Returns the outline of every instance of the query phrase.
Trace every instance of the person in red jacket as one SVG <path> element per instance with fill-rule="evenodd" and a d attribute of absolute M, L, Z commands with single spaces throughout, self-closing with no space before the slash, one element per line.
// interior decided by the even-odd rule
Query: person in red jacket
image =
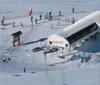
<path fill-rule="evenodd" d="M 32 16 L 32 7 L 29 11 L 29 16 Z"/>

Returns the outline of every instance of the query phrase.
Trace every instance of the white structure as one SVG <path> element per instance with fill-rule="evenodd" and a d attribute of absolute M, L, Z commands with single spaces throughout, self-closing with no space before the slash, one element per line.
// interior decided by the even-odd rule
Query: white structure
<path fill-rule="evenodd" d="M 81 19 L 72 25 L 64 29 L 60 32 L 56 34 L 54 34 L 49 37 L 48 36 L 48 41 L 52 46 L 57 47 L 61 47 L 69 49 L 78 47 L 79 46 L 86 40 L 84 39 L 87 39 L 92 36 L 96 34 L 98 30 L 98 29 L 100 26 L 100 11 L 97 11 Z"/>

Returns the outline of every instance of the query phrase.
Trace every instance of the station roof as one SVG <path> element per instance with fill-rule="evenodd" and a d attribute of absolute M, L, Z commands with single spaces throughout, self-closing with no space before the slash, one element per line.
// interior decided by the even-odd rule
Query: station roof
<path fill-rule="evenodd" d="M 81 19 L 72 25 L 71 25 L 67 27 L 57 34 L 58 35 L 66 38 L 67 37 L 68 37 L 73 34 L 77 32 L 90 25 L 94 23 L 100 23 L 99 20 L 100 15 L 100 11 L 97 11 Z"/>
<path fill-rule="evenodd" d="M 23 32 L 20 31 L 16 32 L 10 35 L 14 36 L 18 36 L 22 34 L 22 33 Z"/>

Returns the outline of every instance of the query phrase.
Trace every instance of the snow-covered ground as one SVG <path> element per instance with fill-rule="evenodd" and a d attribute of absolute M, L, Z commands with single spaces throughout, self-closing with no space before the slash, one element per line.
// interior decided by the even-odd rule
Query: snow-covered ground
<path fill-rule="evenodd" d="M 5 26 L 0 26 L 0 36 L 1 34 L 0 42 L 1 40 L 0 49 L 0 59 L 1 57 L 0 63 L 1 61 L 0 68 L 1 68 L 0 71 L 11 72 L 22 72 L 23 70 L 23 68 L 27 68 L 30 71 L 39 71 L 44 70 L 45 64 L 45 54 L 44 56 L 43 51 L 37 52 L 33 52 L 32 49 L 39 46 L 42 43 L 39 43 L 39 40 L 43 38 L 46 38 L 52 34 L 61 30 L 66 26 L 71 24 L 71 22 L 65 22 L 65 20 L 66 16 L 60 16 L 62 17 L 57 17 L 52 20 L 53 21 L 44 20 L 46 19 L 40 20 L 39 19 L 38 24 L 35 24 L 35 22 L 33 27 L 31 26 L 30 17 L 26 17 L 14 19 L 4 21 L 6 22 L 4 23 L 9 25 Z M 50 53 L 49 52 L 46 56 L 46 61 L 47 65 L 55 63 L 63 62 L 66 61 L 67 58 L 71 56 L 66 56 L 65 60 L 58 57 L 60 56 L 62 51 L 60 49 L 58 52 Z M 22 45 L 15 47 L 12 46 L 12 38 L 11 34 L 18 31 L 22 31 L 23 35 L 22 33 L 21 39 Z M 10 57 L 12 61 L 6 64 L 2 62 L 4 55 L 6 57 Z M 13 22 L 14 21 L 16 22 L 16 26 L 17 27 L 13 28 L 11 23 Z M 58 26 L 58 18 L 62 18 L 60 20 L 60 26 Z M 22 28 L 20 25 L 21 21 L 24 25 Z M 64 53 L 65 56 L 67 52 L 65 48 Z M 80 14 L 80 17 L 84 16 L 83 15 Z M 51 29 L 51 25 L 52 23 L 52 27 Z M 84 55 L 84 54 L 85 53 L 81 54 Z M 77 18 L 77 13 L 76 16 Z"/>
<path fill-rule="evenodd" d="M 49 11 L 52 11 L 54 14 L 61 10 L 63 13 L 67 15 L 68 14 L 70 14 L 73 7 L 75 8 L 75 10 L 79 12 L 79 11 L 84 12 L 89 12 L 94 11 L 100 9 L 100 0 L 94 0 L 96 1 L 92 0 L 91 1 L 87 0 L 89 1 L 85 0 L 84 1 L 82 0 L 16 0 L 18 1 L 14 0 L 0 0 L 0 16 L 5 16 L 9 17 L 8 16 L 12 17 L 15 16 L 15 17 L 21 15 L 19 16 L 24 15 L 26 15 L 28 10 L 29 10 L 30 7 L 33 8 L 34 13 L 38 13 L 37 14 L 41 13 L 45 13 Z"/>
<path fill-rule="evenodd" d="M 99 55 L 100 49 L 100 35 L 97 36 L 99 37 L 95 40 L 91 40 L 87 42 L 82 46 L 81 46 L 79 50 L 80 50 L 79 54 L 82 56 L 92 56 L 90 61 L 85 63 L 81 63 L 81 58 L 70 60 L 71 58 L 73 56 L 65 56 L 65 58 L 58 58 L 61 54 L 61 49 L 57 52 L 51 53 L 49 53 L 45 56 L 42 51 L 38 52 L 33 52 L 32 49 L 36 47 L 40 46 L 41 43 L 39 41 L 40 39 L 47 38 L 52 34 L 58 32 L 64 28 L 65 27 L 72 24 L 72 22 L 67 22 L 66 23 L 66 18 L 69 18 L 70 20 L 71 21 L 73 17 L 77 20 L 78 20 L 82 17 L 83 17 L 96 10 L 100 10 L 99 2 L 100 2 L 99 0 L 93 0 L 89 1 L 85 0 L 84 1 L 72 0 L 67 0 L 69 1 L 63 0 L 43 0 L 45 1 L 39 0 L 26 0 L 28 1 L 20 0 L 6 0 L 0 0 L 0 16 L 6 16 L 7 20 L 5 20 L 5 24 L 7 24 L 7 26 L 1 26 L 0 24 L 0 85 L 33 85 L 31 84 L 38 85 L 100 85 L 100 81 L 99 83 L 100 77 L 100 53 Z M 54 17 L 53 20 L 49 21 L 46 19 L 39 20 L 37 25 L 34 21 L 34 23 L 33 27 L 31 26 L 30 17 L 28 16 L 26 11 L 32 6 L 34 19 L 37 18 L 39 19 L 39 14 L 41 14 L 44 16 L 46 12 L 52 11 Z M 12 38 L 11 34 L 18 31 L 22 31 L 21 39 L 21 43 L 22 45 L 16 47 L 12 47 Z M 6 63 L 2 62 L 4 56 L 8 58 L 8 56 L 12 60 L 8 63 Z M 75 7 L 75 11 L 81 13 L 74 13 L 76 14 L 71 13 L 71 11 L 73 7 Z M 58 16 L 58 10 L 62 11 L 63 16 Z M 14 29 L 11 22 L 15 21 L 16 22 L 16 26 Z M 58 19 L 60 19 L 60 24 L 58 27 Z M 21 22 L 25 25 L 22 27 L 20 26 Z M 23 74 L 25 68 L 27 73 Z M 81 52 L 84 47 L 85 55 L 84 52 Z M 66 50 L 64 50 L 64 55 L 66 55 Z M 98 52 L 98 54 L 94 53 Z M 12 3 L 12 4 L 9 3 L 13 2 Z M 78 55 L 78 53 L 75 54 Z M 52 29 L 51 27 L 52 24 Z"/>
<path fill-rule="evenodd" d="M 32 84 L 37 85 L 100 85 L 100 64 L 96 64 L 98 65 L 93 65 L 88 67 L 84 66 L 80 68 L 69 69 L 69 71 L 67 68 L 62 70 L 46 71 L 39 72 L 33 73 L 28 73 L 22 74 L 24 73 L 16 74 L 7 74 L 1 73 L 0 76 L 0 84 L 3 85 L 34 85 Z"/>

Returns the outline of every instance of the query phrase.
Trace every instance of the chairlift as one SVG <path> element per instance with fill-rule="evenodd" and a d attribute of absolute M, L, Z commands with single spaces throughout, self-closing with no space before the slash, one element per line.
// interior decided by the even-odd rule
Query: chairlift
<path fill-rule="evenodd" d="M 12 60 L 11 59 L 10 57 L 6 57 L 4 56 L 2 60 L 4 63 L 8 63 Z"/>
<path fill-rule="evenodd" d="M 43 50 L 43 48 L 41 47 L 35 47 L 37 48 L 33 48 L 32 51 L 34 52 L 38 52 Z"/>
<path fill-rule="evenodd" d="M 56 52 L 60 49 L 56 48 L 52 48 L 52 49 L 44 51 L 43 53 L 45 54 L 46 53 L 51 53 Z"/>

